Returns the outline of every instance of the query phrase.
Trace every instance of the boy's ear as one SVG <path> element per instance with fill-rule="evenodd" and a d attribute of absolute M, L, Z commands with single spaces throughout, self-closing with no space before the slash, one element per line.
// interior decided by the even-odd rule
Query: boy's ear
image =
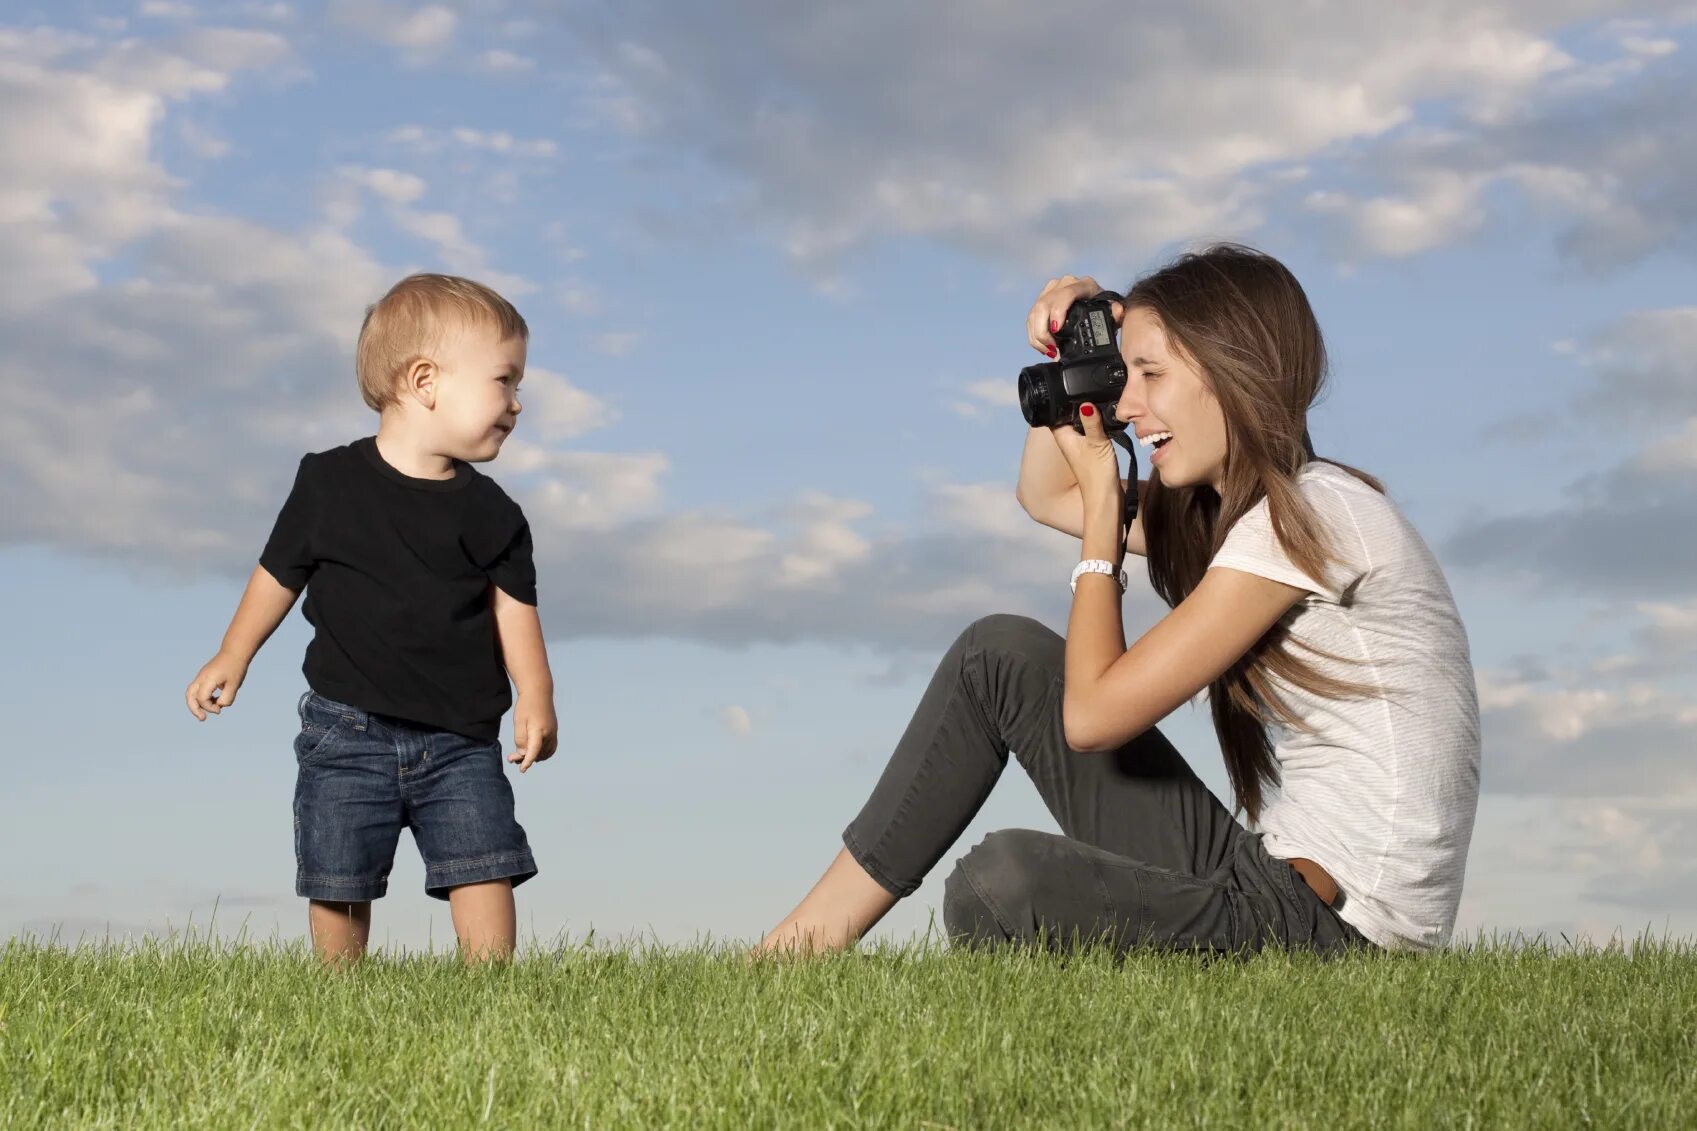
<path fill-rule="evenodd" d="M 403 377 L 403 395 L 411 397 L 427 409 L 433 409 L 437 391 L 438 371 L 434 361 L 428 358 L 417 358 L 409 365 Z"/>

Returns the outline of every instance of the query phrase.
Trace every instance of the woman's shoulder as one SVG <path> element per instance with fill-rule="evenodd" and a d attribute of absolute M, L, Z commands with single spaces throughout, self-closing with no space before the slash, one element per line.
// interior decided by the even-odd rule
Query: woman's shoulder
<path fill-rule="evenodd" d="M 1334 533 L 1336 547 L 1368 564 L 1382 565 L 1396 561 L 1428 573 L 1439 568 L 1423 536 L 1396 500 L 1340 466 L 1313 460 L 1298 473 L 1299 489 L 1324 526 Z"/>
<path fill-rule="evenodd" d="M 1297 472 L 1296 481 L 1304 499 L 1324 513 L 1341 515 L 1345 513 L 1358 518 L 1364 515 L 1384 516 L 1401 514 L 1398 506 L 1391 497 L 1343 467 L 1320 460 L 1312 460 Z"/>
<path fill-rule="evenodd" d="M 1338 489 L 1346 487 L 1352 490 L 1358 489 L 1377 495 L 1376 490 L 1344 467 L 1322 459 L 1315 459 L 1308 462 L 1299 469 L 1296 476 L 1298 482 L 1306 486 L 1310 484 Z"/>

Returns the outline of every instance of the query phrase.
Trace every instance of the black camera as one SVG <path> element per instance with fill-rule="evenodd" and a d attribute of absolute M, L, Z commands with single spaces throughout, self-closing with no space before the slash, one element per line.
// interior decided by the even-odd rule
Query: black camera
<path fill-rule="evenodd" d="M 1051 427 L 1067 422 L 1080 432 L 1084 431 L 1078 408 L 1091 403 L 1100 413 L 1106 432 L 1123 432 L 1127 425 L 1117 419 L 1114 410 L 1127 382 L 1127 371 L 1116 340 L 1112 303 L 1121 299 L 1118 295 L 1105 291 L 1090 299 L 1076 301 L 1068 310 L 1062 327 L 1053 333 L 1059 360 L 1026 366 L 1018 376 L 1018 394 L 1021 410 L 1029 425 Z"/>

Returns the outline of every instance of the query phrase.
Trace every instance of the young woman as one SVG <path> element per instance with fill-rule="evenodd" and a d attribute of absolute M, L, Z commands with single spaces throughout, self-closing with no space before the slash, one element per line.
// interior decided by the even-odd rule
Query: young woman
<path fill-rule="evenodd" d="M 1305 420 L 1327 373 L 1323 339 L 1301 285 L 1279 261 L 1244 246 L 1219 245 L 1182 257 L 1136 284 L 1115 311 L 1129 380 L 1114 410 L 1152 454 L 1135 521 L 1122 530 L 1124 480 L 1099 414 L 1082 407 L 1082 436 L 1068 424 L 1027 435 L 1016 495 L 1033 519 L 1083 539 L 1066 638 L 1027 618 L 996 614 L 972 624 L 947 652 L 872 795 L 844 833 L 844 848 L 808 895 L 761 943 L 760 950 L 827 950 L 846 946 L 914 890 L 978 812 L 1013 751 L 1062 831 L 995 831 L 961 859 L 944 885 L 943 922 L 952 939 L 975 943 L 1095 942 L 1223 952 L 1273 944 L 1330 951 L 1364 945 L 1420 950 L 1443 944 L 1453 929 L 1476 806 L 1480 756 L 1477 699 L 1466 636 L 1445 579 L 1428 547 L 1371 475 L 1313 455 Z M 1205 690 L 1243 825 L 1204 786 L 1155 724 Z M 1147 556 L 1150 583 L 1172 610 L 1127 649 L 1121 620 L 1121 552 Z M 1093 279 L 1066 277 L 1047 284 L 1027 318 L 1031 346 L 1054 357 L 1053 333 L 1074 301 L 1100 293 Z"/>

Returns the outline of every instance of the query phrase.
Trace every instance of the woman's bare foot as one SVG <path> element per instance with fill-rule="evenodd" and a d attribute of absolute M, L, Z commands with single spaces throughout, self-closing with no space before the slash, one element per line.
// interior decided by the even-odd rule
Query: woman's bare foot
<path fill-rule="evenodd" d="M 773 954 L 798 955 L 830 953 L 846 948 L 879 921 L 898 900 L 869 875 L 846 849 L 841 850 L 815 886 L 788 916 L 763 937 L 762 941 L 749 953 L 756 957 Z"/>

